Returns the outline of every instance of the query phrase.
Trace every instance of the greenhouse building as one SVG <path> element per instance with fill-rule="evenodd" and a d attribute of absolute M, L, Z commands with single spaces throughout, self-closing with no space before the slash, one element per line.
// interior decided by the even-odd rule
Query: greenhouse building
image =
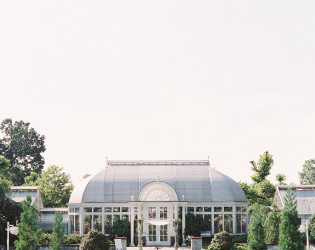
<path fill-rule="evenodd" d="M 139 236 L 138 229 L 135 225 L 137 219 L 141 219 L 143 223 L 143 234 L 147 246 L 171 246 L 171 239 L 174 234 L 174 221 L 180 218 L 183 230 L 186 226 L 185 219 L 185 214 L 191 213 L 204 219 L 207 225 L 207 229 L 201 233 L 205 236 L 209 236 L 224 230 L 232 234 L 247 233 L 247 222 L 245 213 L 248 205 L 245 195 L 242 189 L 234 180 L 211 167 L 208 160 L 190 161 L 175 161 L 107 161 L 105 168 L 94 176 L 84 180 L 81 184 L 74 189 L 68 204 L 68 234 L 86 234 L 91 230 L 97 230 L 108 234 L 111 227 L 117 220 L 130 220 L 131 238 L 131 247 L 135 244 Z"/>

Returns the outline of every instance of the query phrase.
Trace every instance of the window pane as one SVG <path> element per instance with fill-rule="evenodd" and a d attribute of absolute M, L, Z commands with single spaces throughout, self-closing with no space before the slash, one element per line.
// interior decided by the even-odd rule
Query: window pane
<path fill-rule="evenodd" d="M 156 241 L 156 225 L 153 225 L 149 224 L 149 241 Z"/>
<path fill-rule="evenodd" d="M 71 207 L 70 210 L 70 212 L 74 212 L 74 208 Z"/>
<path fill-rule="evenodd" d="M 112 216 L 110 215 L 105 215 L 104 217 L 104 221 L 105 225 L 104 223 L 105 230 L 105 234 L 110 234 L 110 230 L 112 223 Z"/>
<path fill-rule="evenodd" d="M 194 211 L 194 207 L 187 207 L 187 212 L 189 212 L 193 213 Z"/>
<path fill-rule="evenodd" d="M 80 215 L 75 215 L 75 232 L 73 233 L 77 234 L 80 234 Z"/>
<path fill-rule="evenodd" d="M 129 216 L 127 215 L 122 215 L 122 220 L 130 221 L 129 220 Z"/>
<path fill-rule="evenodd" d="M 167 219 L 167 207 L 160 207 L 160 219 L 162 220 L 163 219 Z"/>
<path fill-rule="evenodd" d="M 237 233 L 242 233 L 242 229 L 241 231 L 242 226 L 241 217 L 242 215 L 241 214 L 237 214 L 236 217 L 237 229 Z"/>
<path fill-rule="evenodd" d="M 110 207 L 105 207 L 104 210 L 104 212 L 112 212 L 112 208 Z"/>
<path fill-rule="evenodd" d="M 84 212 L 92 212 L 92 207 L 85 207 L 84 210 Z"/>
<path fill-rule="evenodd" d="M 196 212 L 203 212 L 203 207 L 196 207 Z"/>
<path fill-rule="evenodd" d="M 155 219 L 156 217 L 156 207 L 149 207 L 148 209 L 148 213 L 149 219 Z"/>
<path fill-rule="evenodd" d="M 228 215 L 224 215 L 224 230 L 229 233 L 233 233 L 233 218 L 232 214 L 226 214 Z"/>
<path fill-rule="evenodd" d="M 246 215 L 244 214 L 242 214 L 242 233 L 246 233 Z"/>
<path fill-rule="evenodd" d="M 122 207 L 122 212 L 128 212 L 129 210 L 129 208 L 127 207 Z"/>
<path fill-rule="evenodd" d="M 211 207 L 204 207 L 204 212 L 211 212 Z"/>
<path fill-rule="evenodd" d="M 113 212 L 120 212 L 120 207 L 114 207 L 113 210 Z"/>
<path fill-rule="evenodd" d="M 241 212 L 242 208 L 243 207 L 236 207 L 236 212 Z"/>
<path fill-rule="evenodd" d="M 219 233 L 219 232 L 223 231 L 223 219 L 222 214 L 215 214 L 214 217 L 214 229 L 215 233 Z"/>
<path fill-rule="evenodd" d="M 232 207 L 224 207 L 224 212 L 232 212 Z"/>
<path fill-rule="evenodd" d="M 207 224 L 205 225 L 207 225 L 206 230 L 207 231 L 213 231 L 211 229 L 212 225 L 211 221 L 212 219 L 212 215 L 210 214 L 205 214 L 204 217 L 204 219 Z"/>
<path fill-rule="evenodd" d="M 92 215 L 84 215 L 84 228 L 83 233 L 86 234 L 90 231 L 91 231 L 91 225 Z"/>
<path fill-rule="evenodd" d="M 242 207 L 242 212 L 246 212 L 246 207 Z"/>
<path fill-rule="evenodd" d="M 214 212 L 222 212 L 222 207 L 214 207 Z"/>
<path fill-rule="evenodd" d="M 74 215 L 70 215 L 70 234 L 74 234 Z"/>
<path fill-rule="evenodd" d="M 78 207 L 77 206 L 74 210 L 74 212 L 78 212 L 76 213 L 80 212 L 80 208 Z"/>
<path fill-rule="evenodd" d="M 167 225 L 161 225 L 160 228 L 160 241 L 167 241 Z"/>
<path fill-rule="evenodd" d="M 114 215 L 113 218 L 113 224 L 118 221 L 120 220 L 120 215 Z"/>
<path fill-rule="evenodd" d="M 93 226 L 94 230 L 101 232 L 102 231 L 101 216 L 99 215 L 93 215 L 94 219 L 93 222 Z"/>
<path fill-rule="evenodd" d="M 93 210 L 95 212 L 102 212 L 102 208 L 100 207 L 94 207 Z"/>

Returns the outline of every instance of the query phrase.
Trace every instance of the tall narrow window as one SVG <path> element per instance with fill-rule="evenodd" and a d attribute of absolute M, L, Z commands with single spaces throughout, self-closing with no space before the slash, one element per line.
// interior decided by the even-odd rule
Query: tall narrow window
<path fill-rule="evenodd" d="M 91 232 L 91 227 L 92 215 L 84 215 L 84 231 L 83 229 L 84 234 L 87 234 L 90 230 Z"/>

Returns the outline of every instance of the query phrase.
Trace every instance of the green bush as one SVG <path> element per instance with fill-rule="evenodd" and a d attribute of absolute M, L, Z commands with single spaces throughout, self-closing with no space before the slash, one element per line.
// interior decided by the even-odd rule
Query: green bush
<path fill-rule="evenodd" d="M 224 230 L 223 232 L 217 233 L 213 238 L 210 245 L 209 244 L 208 250 L 231 250 L 233 247 L 232 237 L 226 232 Z"/>
<path fill-rule="evenodd" d="M 66 237 L 65 236 L 64 244 L 80 244 L 84 236 L 76 235 L 65 235 Z"/>
<path fill-rule="evenodd" d="M 48 233 L 44 233 L 41 238 L 39 243 L 41 244 L 45 244 L 49 245 L 51 240 L 51 234 Z"/>
<path fill-rule="evenodd" d="M 235 243 L 247 243 L 247 234 L 243 234 L 241 235 L 237 235 L 231 236 L 232 238 L 232 242 Z"/>
<path fill-rule="evenodd" d="M 239 244 L 241 245 L 237 245 L 233 246 L 233 250 L 248 250 L 249 248 L 247 244 Z"/>
<path fill-rule="evenodd" d="M 130 222 L 127 220 L 117 220 L 113 225 L 111 229 L 110 239 L 112 240 L 116 237 L 127 237 L 127 240 L 129 243 L 130 239 Z"/>
<path fill-rule="evenodd" d="M 109 241 L 105 235 L 103 233 L 95 231 L 90 231 L 82 240 L 81 244 L 80 245 L 80 250 L 92 250 L 90 249 L 97 250 L 108 250 L 109 248 Z"/>

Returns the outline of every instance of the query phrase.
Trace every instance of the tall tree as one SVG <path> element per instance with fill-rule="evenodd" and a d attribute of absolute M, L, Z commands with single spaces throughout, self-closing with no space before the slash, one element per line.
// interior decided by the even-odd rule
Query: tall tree
<path fill-rule="evenodd" d="M 281 220 L 279 228 L 279 244 L 280 250 L 301 250 L 305 248 L 301 240 L 299 229 L 300 224 L 296 207 L 297 207 L 297 202 L 294 194 L 292 190 L 287 190 L 284 200 L 285 200 L 284 209 L 281 215 Z"/>
<path fill-rule="evenodd" d="M 52 236 L 50 245 L 50 249 L 53 250 L 61 250 L 64 239 L 64 232 L 65 230 L 62 224 L 63 217 L 61 212 L 59 211 L 58 210 L 55 214 Z"/>
<path fill-rule="evenodd" d="M 286 185 L 285 180 L 286 180 L 286 176 L 283 174 L 280 173 L 276 175 L 276 180 L 278 183 L 278 185 Z"/>
<path fill-rule="evenodd" d="M 13 173 L 11 172 L 11 168 L 12 168 L 9 160 L 4 157 L 5 156 L 0 155 L 0 174 L 4 176 L 8 181 L 12 182 L 13 178 Z"/>
<path fill-rule="evenodd" d="M 271 168 L 274 162 L 272 156 L 267 151 L 261 154 L 257 164 L 255 161 L 251 161 L 252 166 L 251 170 L 255 172 L 251 177 L 253 181 L 253 184 L 249 184 L 242 182 L 238 182 L 243 189 L 248 200 L 250 205 L 252 205 L 257 202 L 262 205 L 270 206 L 272 204 L 272 200 L 275 192 L 275 186 L 266 178 L 270 173 Z"/>
<path fill-rule="evenodd" d="M 264 226 L 266 238 L 266 243 L 268 244 L 277 245 L 278 243 L 279 234 L 280 214 L 277 210 L 277 206 L 273 205 L 270 210 L 265 221 L 264 222 Z"/>
<path fill-rule="evenodd" d="M 311 160 L 306 160 L 303 166 L 302 171 L 303 172 L 299 172 L 300 182 L 300 184 L 305 185 L 314 185 L 315 183 L 315 159 L 309 159 Z"/>
<path fill-rule="evenodd" d="M 4 136 L 0 141 L 0 154 L 7 158 L 9 160 L 12 167 L 10 172 L 13 173 L 13 184 L 18 185 L 23 185 L 25 176 L 29 176 L 32 171 L 40 173 L 44 166 L 45 161 L 41 154 L 46 150 L 44 142 L 45 137 L 37 133 L 34 129 L 30 127 L 30 123 L 26 123 L 22 121 L 17 121 L 13 123 L 11 119 L 6 119 L 0 124 L 0 129 Z"/>
<path fill-rule="evenodd" d="M 21 220 L 19 224 L 18 225 L 19 231 L 18 236 L 18 240 L 14 242 L 17 250 L 36 250 L 39 245 L 40 245 L 39 242 L 41 238 L 42 234 L 41 230 L 37 229 L 37 222 L 38 210 L 35 206 L 31 204 L 31 197 L 27 196 L 25 201 L 22 202 L 22 207 L 23 211 L 21 215 Z"/>
<path fill-rule="evenodd" d="M 250 221 L 249 228 L 248 241 L 248 245 L 250 250 L 263 250 L 267 249 L 267 246 L 265 242 L 265 234 L 263 226 L 263 218 L 261 212 L 260 205 L 256 204 L 253 207 L 252 217 Z"/>
<path fill-rule="evenodd" d="M 40 187 L 40 191 L 43 202 L 44 207 L 65 207 L 70 197 L 71 193 L 73 189 L 73 186 L 70 180 L 70 175 L 63 172 L 63 168 L 53 165 L 46 170 L 45 169 L 37 180 L 33 181 L 36 177 L 32 175 L 28 178 L 26 178 L 26 185 L 36 185 Z"/>

